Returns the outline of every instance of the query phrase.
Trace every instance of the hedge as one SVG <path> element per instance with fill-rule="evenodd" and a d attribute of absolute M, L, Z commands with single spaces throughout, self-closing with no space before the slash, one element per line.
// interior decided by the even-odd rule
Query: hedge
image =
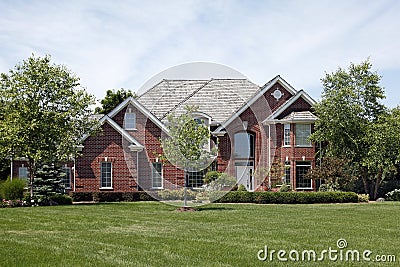
<path fill-rule="evenodd" d="M 74 202 L 90 201 L 99 202 L 120 202 L 124 201 L 124 202 L 147 201 L 154 201 L 155 199 L 150 195 L 143 191 L 137 192 L 70 192 L 70 196 L 71 196 Z"/>
<path fill-rule="evenodd" d="M 356 193 L 352 192 L 248 192 L 232 191 L 227 193 L 222 197 L 214 202 L 219 203 L 247 203 L 270 204 L 301 204 L 324 203 L 358 203 L 358 197 Z"/>

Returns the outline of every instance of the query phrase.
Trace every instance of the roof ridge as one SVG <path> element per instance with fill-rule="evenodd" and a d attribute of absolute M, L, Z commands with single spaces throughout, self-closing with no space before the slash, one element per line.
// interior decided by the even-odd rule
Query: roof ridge
<path fill-rule="evenodd" d="M 184 99 L 177 104 L 170 110 L 163 115 L 160 119 L 160 121 L 164 119 L 167 115 L 177 109 L 181 104 L 185 102 L 198 92 L 212 81 L 212 79 L 208 79 L 210 80 L 205 80 L 206 82 L 201 86 L 197 89 L 195 90 L 191 93 Z"/>

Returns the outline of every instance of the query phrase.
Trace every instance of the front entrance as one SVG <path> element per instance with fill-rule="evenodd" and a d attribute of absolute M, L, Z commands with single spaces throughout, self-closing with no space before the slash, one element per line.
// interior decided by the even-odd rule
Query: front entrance
<path fill-rule="evenodd" d="M 254 191 L 254 168 L 253 164 L 250 164 L 253 162 L 236 162 L 235 165 L 236 173 L 237 185 L 244 185 L 248 191 Z"/>

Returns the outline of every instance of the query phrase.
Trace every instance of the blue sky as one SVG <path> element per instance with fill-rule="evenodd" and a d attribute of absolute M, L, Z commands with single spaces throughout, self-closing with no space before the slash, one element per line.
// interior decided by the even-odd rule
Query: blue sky
<path fill-rule="evenodd" d="M 346 67 L 352 62 L 358 63 L 370 57 L 374 70 L 383 76 L 381 84 L 385 87 L 387 96 L 385 104 L 391 107 L 399 105 L 400 73 L 400 1 L 345 0 L 333 1 L 187 1 L 90 1 L 0 0 L 0 72 L 6 72 L 16 64 L 31 55 L 52 55 L 54 62 L 66 65 L 81 78 L 81 83 L 98 98 L 103 98 L 107 89 L 124 87 L 136 91 L 151 77 L 172 66 L 195 61 L 216 63 L 228 66 L 242 73 L 255 83 L 262 85 L 278 73 L 297 89 L 304 89 L 315 99 L 319 98 L 322 90 L 320 80 L 326 72 L 334 72 L 339 66 Z"/>

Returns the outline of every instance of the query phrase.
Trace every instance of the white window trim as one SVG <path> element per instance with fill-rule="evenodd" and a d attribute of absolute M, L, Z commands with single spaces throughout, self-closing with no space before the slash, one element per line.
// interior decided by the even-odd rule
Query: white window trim
<path fill-rule="evenodd" d="M 99 189 L 113 189 L 113 166 L 112 162 L 104 161 L 102 161 L 100 165 L 100 187 Z M 110 177 L 111 179 L 111 186 L 109 187 L 103 187 L 101 186 L 102 184 L 102 163 L 110 163 L 111 165 Z"/>
<path fill-rule="evenodd" d="M 151 189 L 164 189 L 163 184 L 164 186 L 164 179 L 163 174 L 164 176 L 163 169 L 163 164 L 160 162 L 153 162 L 152 165 L 152 185 Z M 153 184 L 153 178 L 154 180 L 153 173 L 153 167 L 154 169 L 153 165 L 154 163 L 158 163 L 161 164 L 161 187 L 154 187 Z"/>
<path fill-rule="evenodd" d="M 124 116 L 124 129 L 127 130 L 137 130 L 136 123 L 136 113 L 129 111 L 130 112 L 126 112 Z M 134 125 L 136 125 L 132 128 L 129 128 L 126 126 L 127 116 L 129 114 L 133 114 L 134 116 Z"/>

